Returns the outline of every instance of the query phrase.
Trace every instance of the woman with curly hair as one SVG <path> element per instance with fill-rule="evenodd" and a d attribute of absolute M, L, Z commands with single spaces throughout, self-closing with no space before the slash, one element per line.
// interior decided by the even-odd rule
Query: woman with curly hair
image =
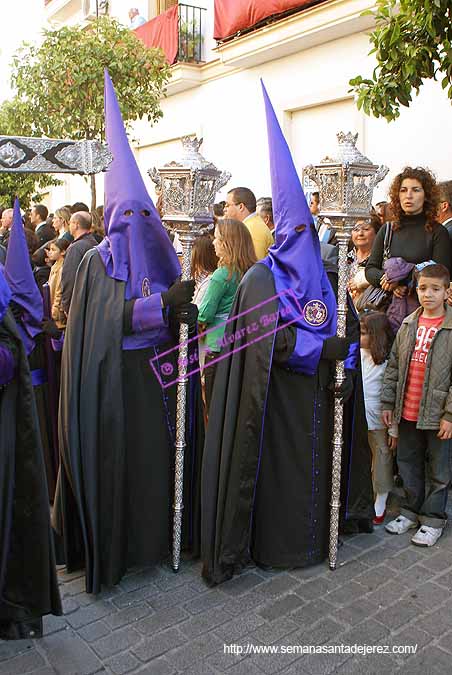
<path fill-rule="evenodd" d="M 213 273 L 206 292 L 199 308 L 198 322 L 208 329 L 219 327 L 207 333 L 206 340 L 208 351 L 205 358 L 205 384 L 206 406 L 208 413 L 212 392 L 216 367 L 216 363 L 210 364 L 217 358 L 221 348 L 221 343 L 226 327 L 225 323 L 229 315 L 239 283 L 248 269 L 257 261 L 251 236 L 246 226 L 241 221 L 226 218 L 217 220 L 213 244 L 216 254 L 219 260 L 218 267 Z"/>
<path fill-rule="evenodd" d="M 435 179 L 429 171 L 423 168 L 406 167 L 393 181 L 390 190 L 390 204 L 394 218 L 392 224 L 392 237 L 390 249 L 391 257 L 401 256 L 408 262 L 416 264 L 431 259 L 450 268 L 450 249 L 447 232 L 436 220 L 436 216 L 439 200 L 439 194 Z M 382 227 L 376 237 L 366 269 L 366 277 L 371 284 L 389 290 L 395 291 L 402 285 L 398 283 L 388 284 L 383 268 L 385 227 Z"/>
<path fill-rule="evenodd" d="M 366 277 L 370 284 L 392 293 L 395 299 L 403 300 L 407 306 L 405 316 L 419 306 L 414 294 L 408 294 L 412 287 L 411 281 L 415 266 L 429 260 L 442 264 L 450 270 L 450 245 L 447 230 L 435 220 L 439 201 L 439 193 L 435 179 L 428 169 L 407 167 L 393 179 L 390 189 L 390 205 L 393 215 L 390 241 L 389 250 L 385 253 L 385 237 L 388 242 L 387 227 L 382 227 L 376 236 L 365 272 Z M 403 317 L 398 306 L 397 315 L 391 325 L 396 331 Z"/>

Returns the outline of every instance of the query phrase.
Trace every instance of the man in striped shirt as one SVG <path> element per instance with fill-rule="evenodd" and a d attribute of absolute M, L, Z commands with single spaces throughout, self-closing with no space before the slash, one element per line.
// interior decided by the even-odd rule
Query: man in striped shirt
<path fill-rule="evenodd" d="M 446 507 L 450 477 L 449 459 L 452 431 L 452 309 L 445 305 L 450 278 L 447 268 L 437 263 L 425 267 L 420 273 L 417 291 L 421 307 L 404 320 L 396 338 L 385 374 L 382 392 L 383 420 L 388 427 L 394 422 L 399 423 L 399 437 L 397 455 L 399 471 L 404 483 L 405 496 L 402 502 L 400 516 L 386 525 L 386 530 L 392 534 L 402 534 L 413 528 L 420 527 L 412 539 L 413 544 L 421 546 L 433 546 L 440 537 L 447 522 Z M 424 484 L 427 475 L 428 487 Z"/>

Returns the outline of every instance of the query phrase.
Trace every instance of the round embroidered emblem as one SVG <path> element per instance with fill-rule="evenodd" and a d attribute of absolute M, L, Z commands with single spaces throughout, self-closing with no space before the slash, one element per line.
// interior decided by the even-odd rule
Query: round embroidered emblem
<path fill-rule="evenodd" d="M 326 321 L 328 317 L 328 311 L 326 305 L 322 301 L 318 300 L 310 300 L 305 306 L 303 311 L 304 317 L 307 323 L 314 326 L 319 326 L 323 325 Z"/>
<path fill-rule="evenodd" d="M 145 277 L 142 282 L 142 297 L 147 297 L 151 295 L 151 288 L 149 278 Z"/>

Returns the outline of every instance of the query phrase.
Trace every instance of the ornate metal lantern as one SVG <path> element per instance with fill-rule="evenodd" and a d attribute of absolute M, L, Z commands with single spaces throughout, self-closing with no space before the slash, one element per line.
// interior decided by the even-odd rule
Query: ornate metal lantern
<path fill-rule="evenodd" d="M 388 167 L 375 165 L 356 148 L 357 134 L 339 132 L 337 136 L 338 142 L 338 152 L 334 158 L 326 157 L 318 165 L 306 167 L 304 171 L 317 185 L 319 189 L 321 216 L 330 218 L 335 229 L 343 227 L 351 229 L 357 220 L 368 219 L 371 209 L 374 186 L 385 177 L 388 171 Z"/>
<path fill-rule="evenodd" d="M 357 134 L 338 132 L 338 154 L 333 158 L 327 157 L 317 165 L 311 165 L 303 169 L 308 177 L 319 187 L 320 217 L 329 219 L 334 230 L 339 248 L 338 273 L 338 312 L 337 337 L 345 337 L 346 330 L 348 266 L 347 262 L 348 244 L 353 227 L 359 220 L 369 220 L 373 193 L 376 184 L 382 180 L 388 172 L 388 167 L 375 165 L 356 148 Z M 335 398 L 333 446 L 331 510 L 330 523 L 329 564 L 332 570 L 336 569 L 337 559 L 339 521 L 342 448 L 343 444 L 343 405 L 339 398 Z M 344 362 L 337 362 L 335 380 L 337 391 L 345 380 Z"/>
<path fill-rule="evenodd" d="M 230 174 L 219 170 L 198 152 L 203 140 L 195 137 L 183 137 L 181 141 L 183 150 L 181 158 L 177 161 L 173 161 L 158 169 L 152 169 L 149 173 L 161 194 L 162 200 L 163 222 L 167 228 L 178 234 L 183 249 L 182 272 L 182 280 L 188 280 L 191 275 L 191 253 L 193 244 L 196 238 L 213 228 L 213 206 L 216 194 L 229 180 Z M 181 324 L 180 333 L 176 419 L 174 515 L 173 526 L 173 570 L 178 571 L 180 562 L 182 513 L 183 507 L 183 475 L 185 447 L 186 392 L 188 383 L 187 370 L 188 338 L 188 324 Z"/>
<path fill-rule="evenodd" d="M 216 193 L 226 184 L 230 177 L 229 173 L 219 171 L 214 165 L 206 160 L 198 151 L 204 139 L 186 136 L 181 138 L 183 153 L 179 160 L 170 162 L 158 170 L 154 169 L 150 174 L 153 180 L 161 190 L 162 200 L 163 222 L 180 236 L 189 235 L 194 239 L 212 226 L 213 222 L 213 205 Z"/>

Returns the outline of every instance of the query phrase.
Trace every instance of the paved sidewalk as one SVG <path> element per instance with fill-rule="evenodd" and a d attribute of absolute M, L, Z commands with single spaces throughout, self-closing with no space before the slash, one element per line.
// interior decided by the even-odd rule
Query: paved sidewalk
<path fill-rule="evenodd" d="M 347 537 L 339 553 L 338 570 L 330 573 L 327 564 L 304 570 L 271 573 L 252 568 L 220 587 L 208 589 L 200 578 L 200 563 L 184 562 L 179 573 L 175 574 L 167 566 L 131 572 L 117 587 L 94 598 L 83 593 L 84 580 L 82 576 L 60 574 L 65 616 L 45 618 L 46 638 L 0 643 L 0 674 L 69 675 L 87 675 L 100 672 L 110 674 L 171 675 L 177 673 L 199 675 L 318 674 L 401 673 L 418 674 L 452 672 L 452 530 L 447 530 L 434 549 L 417 548 L 410 544 L 410 535 L 390 536 L 380 526 L 373 534 Z M 388 645 L 388 653 L 364 655 L 339 654 L 298 654 L 290 647 L 298 645 L 339 645 Z M 406 656 L 391 652 L 393 645 L 416 645 L 418 653 Z M 256 654 L 255 648 L 262 645 L 279 646 L 277 654 Z"/>

